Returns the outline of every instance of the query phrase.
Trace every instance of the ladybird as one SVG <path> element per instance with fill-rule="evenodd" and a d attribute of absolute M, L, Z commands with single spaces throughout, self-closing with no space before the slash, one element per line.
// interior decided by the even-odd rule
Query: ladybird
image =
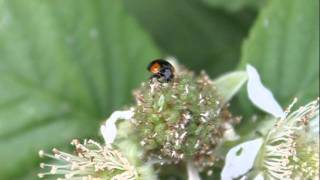
<path fill-rule="evenodd" d="M 168 62 L 168 61 L 161 59 L 157 59 L 155 60 L 154 60 L 148 65 L 147 70 L 154 74 L 151 77 L 151 79 L 155 78 L 160 82 L 169 82 L 173 80 L 174 76 L 174 69 L 173 65 Z"/>

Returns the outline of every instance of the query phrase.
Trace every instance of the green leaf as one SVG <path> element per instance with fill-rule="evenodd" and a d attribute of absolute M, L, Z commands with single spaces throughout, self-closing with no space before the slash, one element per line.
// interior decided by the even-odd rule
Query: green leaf
<path fill-rule="evenodd" d="M 14 179 L 21 178 L 26 174 L 37 171 L 39 159 L 37 155 L 38 150 L 43 148 L 47 150 L 53 147 L 65 148 L 73 138 L 94 137 L 99 134 L 99 125 L 109 114 L 113 110 L 120 108 L 131 99 L 131 91 L 140 82 L 148 78 L 146 68 L 147 63 L 152 59 L 159 57 L 159 53 L 149 38 L 134 21 L 124 11 L 121 1 L 113 0 L 99 0 L 95 1 L 75 0 L 66 1 L 62 0 L 51 1 L 47 0 L 6 0 L 0 2 L 0 142 L 0 158 L 2 162 L 0 170 L 0 177 L 6 179 Z"/>
<path fill-rule="evenodd" d="M 144 0 L 125 0 L 126 7 L 150 33 L 160 48 L 169 55 L 176 56 L 181 63 L 197 71 L 206 70 L 210 76 L 216 76 L 227 71 L 233 70 L 236 66 L 240 58 L 240 49 L 242 41 L 246 35 L 255 16 L 255 13 L 250 11 L 231 14 L 220 9 L 209 8 L 203 2 L 191 0 L 160 0 L 156 1 Z"/>
<path fill-rule="evenodd" d="M 219 8 L 223 8 L 231 12 L 236 12 L 245 9 L 258 9 L 262 7 L 265 3 L 266 0 L 203 0 L 205 3 L 213 7 Z"/>
<path fill-rule="evenodd" d="M 231 72 L 221 76 L 214 80 L 214 84 L 219 94 L 223 99 L 223 103 L 226 103 L 231 100 L 231 99 L 241 88 L 245 83 L 247 80 L 247 73 L 243 71 L 234 71 L 236 72 Z"/>
<path fill-rule="evenodd" d="M 294 97 L 299 97 L 299 104 L 303 104 L 319 96 L 319 0 L 313 0 L 306 1 L 296 0 L 271 0 L 266 8 L 262 11 L 250 33 L 248 40 L 246 40 L 243 46 L 243 52 L 241 60 L 240 68 L 243 69 L 245 65 L 249 63 L 256 67 L 261 76 L 263 83 L 271 89 L 277 99 L 283 107 L 288 106 Z M 241 102 L 243 107 L 247 110 L 253 109 L 248 106 L 248 97 L 242 96 Z"/>

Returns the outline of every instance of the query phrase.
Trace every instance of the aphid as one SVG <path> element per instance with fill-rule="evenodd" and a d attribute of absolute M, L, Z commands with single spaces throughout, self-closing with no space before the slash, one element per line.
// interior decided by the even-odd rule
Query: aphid
<path fill-rule="evenodd" d="M 147 68 L 147 70 L 154 74 L 151 77 L 151 79 L 155 78 L 160 82 L 170 82 L 174 77 L 174 68 L 168 61 L 161 59 L 156 59 L 149 64 Z"/>

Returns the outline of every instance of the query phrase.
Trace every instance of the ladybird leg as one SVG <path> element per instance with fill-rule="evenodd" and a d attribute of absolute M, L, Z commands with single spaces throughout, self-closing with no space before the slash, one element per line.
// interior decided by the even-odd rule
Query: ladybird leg
<path fill-rule="evenodd" d="M 151 76 L 150 76 L 149 80 L 150 78 L 150 83 L 154 81 L 154 79 L 159 80 L 159 78 L 162 76 L 158 74 L 154 74 Z"/>

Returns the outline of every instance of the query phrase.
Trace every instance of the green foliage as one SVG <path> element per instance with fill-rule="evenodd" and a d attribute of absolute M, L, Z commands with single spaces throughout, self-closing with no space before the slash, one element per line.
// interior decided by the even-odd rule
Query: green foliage
<path fill-rule="evenodd" d="M 156 1 L 144 0 L 125 0 L 125 4 L 129 12 L 136 17 L 143 27 L 150 33 L 157 44 L 163 51 L 170 55 L 176 56 L 182 64 L 189 66 L 195 71 L 206 70 L 209 75 L 213 77 L 234 69 L 239 59 L 241 43 L 248 31 L 251 24 L 255 17 L 255 13 L 251 11 L 243 11 L 231 14 L 219 8 L 210 8 L 200 1 L 188 0 L 160 0 Z"/>
<path fill-rule="evenodd" d="M 319 4 L 318 0 L 303 1 L 299 0 L 272 0 L 265 9 L 263 9 L 250 33 L 250 35 L 243 45 L 240 68 L 244 68 L 247 63 L 254 65 L 258 70 L 264 83 L 271 89 L 275 96 L 283 106 L 288 105 L 296 95 L 299 99 L 299 103 L 305 103 L 313 99 L 319 95 Z M 247 98 L 243 96 L 241 106 L 250 111 Z"/>
<path fill-rule="evenodd" d="M 261 8 L 264 4 L 266 0 L 202 0 L 206 3 L 211 6 L 216 7 L 224 8 L 228 10 L 228 11 L 235 12 L 244 9 L 248 8 L 255 9 Z"/>
<path fill-rule="evenodd" d="M 131 99 L 131 90 L 142 80 L 147 78 L 145 69 L 146 64 L 152 59 L 160 55 L 149 39 L 149 38 L 123 10 L 121 2 L 113 0 L 103 1 L 67 1 L 29 0 L 25 1 L 13 0 L 1 2 L 0 19 L 0 155 L 1 162 L 0 177 L 6 179 L 16 179 L 34 167 L 38 168 L 37 151 L 42 148 L 65 147 L 72 138 L 77 138 L 97 136 L 100 122 L 107 117 L 112 110 L 120 108 Z"/>
<path fill-rule="evenodd" d="M 194 1 L 190 0 L 161 0 L 157 1 L 141 0 L 132 1 L 128 0 L 68 0 L 0 0 L 0 160 L 0 179 L 34 179 L 39 170 L 37 152 L 40 148 L 48 151 L 51 147 L 58 147 L 63 150 L 68 148 L 67 144 L 74 138 L 97 138 L 99 125 L 112 111 L 121 108 L 132 100 L 132 90 L 149 77 L 145 66 L 153 59 L 161 57 L 159 49 L 166 54 L 176 56 L 180 62 L 197 71 L 204 69 L 213 77 L 234 69 L 239 64 L 239 69 L 244 70 L 246 63 L 254 65 L 261 74 L 262 81 L 269 87 L 283 106 L 287 106 L 294 96 L 299 97 L 299 103 L 304 103 L 319 96 L 319 0 L 269 0 L 235 0 L 231 1 L 215 0 Z M 223 104 L 232 97 L 246 81 L 245 72 L 234 72 L 215 80 L 218 94 L 224 97 Z M 231 107 L 237 110 L 239 115 L 250 115 L 254 110 L 243 91 L 236 103 L 231 102 Z M 249 133 L 260 123 L 249 123 L 245 120 L 240 132 Z M 165 108 L 168 97 L 159 96 L 153 108 Z M 136 147 L 126 152 L 130 160 L 141 151 Z M 163 132 L 165 126 L 159 125 L 143 133 Z M 256 13 L 260 13 L 246 41 L 242 42 L 255 18 Z M 187 102 L 197 101 L 197 96 L 185 96 Z M 208 130 L 191 130 L 204 136 Z M 150 116 L 150 121 L 160 121 L 158 116 Z M 181 115 L 172 113 L 169 119 L 173 120 Z M 124 141 L 118 146 L 124 149 L 129 146 Z M 145 168 L 154 179 L 151 169 Z M 214 171 L 214 176 L 219 176 L 220 171 Z M 152 39 L 158 47 L 154 46 Z"/>

